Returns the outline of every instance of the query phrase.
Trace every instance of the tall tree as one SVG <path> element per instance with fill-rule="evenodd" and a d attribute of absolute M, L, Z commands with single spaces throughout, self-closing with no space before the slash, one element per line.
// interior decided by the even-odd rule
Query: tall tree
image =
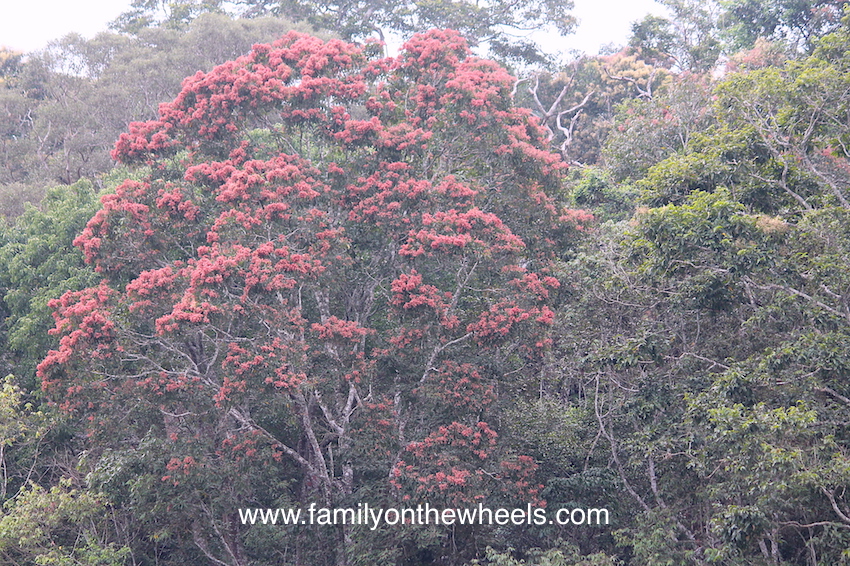
<path fill-rule="evenodd" d="M 838 29 L 846 3 L 839 0 L 774 0 L 770 1 L 758 0 L 726 0 L 721 3 L 723 10 L 720 23 L 732 49 L 746 49 L 752 47 L 758 38 L 780 41 L 788 45 L 790 52 L 810 52 L 818 39 Z"/>
<path fill-rule="evenodd" d="M 457 32 L 434 31 L 411 38 L 398 58 L 373 60 L 367 48 L 291 33 L 271 45 L 255 45 L 251 54 L 186 80 L 176 100 L 160 107 L 160 119 L 132 125 L 117 143 L 114 157 L 145 172 L 139 180 L 128 180 L 109 196 L 77 242 L 104 281 L 54 302 L 60 345 L 39 366 L 45 389 L 71 413 L 88 420 L 93 450 L 155 447 L 164 486 L 186 486 L 174 495 L 193 524 L 196 547 L 211 560 L 236 566 L 249 561 L 233 509 L 241 502 L 271 503 L 255 484 L 258 470 L 275 466 L 298 481 L 297 497 L 330 505 L 347 501 L 367 487 L 394 501 L 456 502 L 539 497 L 532 460 L 505 448 L 493 423 L 499 391 L 522 389 L 521 376 L 532 374 L 546 345 L 557 282 L 552 263 L 588 213 L 561 209 L 556 200 L 563 163 L 545 149 L 545 133 L 528 112 L 510 106 L 511 77 L 496 64 L 473 57 Z M 346 563 L 352 550 L 348 529 L 337 530 L 336 564 Z M 197 492 L 210 482 L 222 487 L 216 496 Z"/>
<path fill-rule="evenodd" d="M 631 37 L 629 41 L 630 46 L 639 50 L 647 60 L 663 63 L 674 66 L 682 71 L 703 72 L 713 68 L 721 54 L 722 46 L 719 35 L 718 20 L 720 16 L 720 9 L 716 1 L 701 2 L 696 0 L 659 0 L 672 14 L 669 19 L 651 15 L 646 16 L 642 21 L 633 24 Z"/>

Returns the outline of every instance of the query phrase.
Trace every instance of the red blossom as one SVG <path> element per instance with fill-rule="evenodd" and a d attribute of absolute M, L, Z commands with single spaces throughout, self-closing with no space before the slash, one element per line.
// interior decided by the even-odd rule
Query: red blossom
<path fill-rule="evenodd" d="M 291 33 L 270 45 L 256 45 L 246 56 L 186 79 L 177 98 L 160 106 L 158 119 L 131 125 L 118 141 L 112 156 L 130 166 L 147 166 L 102 199 L 102 207 L 74 242 L 105 280 L 98 287 L 66 295 L 53 304 L 60 344 L 38 367 L 46 392 L 66 409 L 87 415 L 90 427 L 158 425 L 151 429 L 232 462 L 293 460 L 301 467 L 305 483 L 331 492 L 346 481 L 329 455 L 366 446 L 406 496 L 437 494 L 449 501 L 476 501 L 492 491 L 535 495 L 534 463 L 509 452 L 488 422 L 496 411 L 497 376 L 482 361 L 492 355 L 531 367 L 537 364 L 555 314 L 549 306 L 559 285 L 551 265 L 576 229 L 592 221 L 590 214 L 557 207 L 563 161 L 547 148 L 545 132 L 528 112 L 513 107 L 509 95 L 514 80 L 499 65 L 473 57 L 457 32 L 437 30 L 411 37 L 398 57 L 369 61 L 360 46 Z M 164 481 L 180 481 L 200 464 L 182 452 L 166 465 Z M 121 420 L 120 406 L 150 412 Z M 260 418 L 280 424 L 263 427 Z M 135 439 L 149 432 L 132 430 Z"/>

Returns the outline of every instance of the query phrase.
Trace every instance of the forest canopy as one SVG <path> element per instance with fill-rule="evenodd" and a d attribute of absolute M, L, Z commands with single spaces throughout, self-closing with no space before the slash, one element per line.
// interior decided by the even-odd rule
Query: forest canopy
<path fill-rule="evenodd" d="M 141 0 L 93 40 L 71 35 L 32 55 L 0 50 L 0 206 L 0 365 L 0 562 L 13 565 L 551 565 L 843 565 L 850 551 L 848 438 L 850 351 L 850 17 L 839 2 L 666 2 L 670 16 L 644 18 L 621 47 L 558 63 L 499 34 L 545 21 L 570 30 L 569 6 L 453 3 L 397 5 Z M 245 510 L 360 509 L 504 509 L 527 512 L 527 520 L 484 524 L 250 524 Z M 535 522 L 533 509 L 545 516 L 606 516 L 604 525 Z M 377 31 L 407 34 L 396 57 L 368 37 Z"/>

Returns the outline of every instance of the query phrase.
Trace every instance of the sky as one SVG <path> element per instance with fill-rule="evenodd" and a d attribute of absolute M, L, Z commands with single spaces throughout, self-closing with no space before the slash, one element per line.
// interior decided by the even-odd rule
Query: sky
<path fill-rule="evenodd" d="M 44 48 L 50 40 L 56 39 L 75 31 L 87 38 L 93 37 L 96 33 L 107 29 L 107 24 L 128 8 L 131 0 L 0 0 L 0 45 L 20 51 L 28 52 Z M 612 43 L 620 45 L 624 43 L 629 34 L 632 22 L 642 19 L 648 13 L 664 15 L 664 9 L 653 0 L 574 0 L 575 6 L 573 13 L 580 21 L 577 32 L 563 39 L 548 36 L 545 40 L 547 51 L 565 51 L 576 50 L 595 55 L 601 46 Z"/>

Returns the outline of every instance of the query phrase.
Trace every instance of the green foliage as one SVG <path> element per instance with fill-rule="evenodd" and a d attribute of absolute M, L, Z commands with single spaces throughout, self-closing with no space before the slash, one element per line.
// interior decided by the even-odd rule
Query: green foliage
<path fill-rule="evenodd" d="M 646 59 L 670 67 L 674 67 L 681 71 L 704 72 L 712 69 L 721 53 L 722 47 L 718 32 L 718 10 L 715 1 L 703 2 L 695 0 L 660 0 L 660 4 L 664 5 L 671 12 L 671 19 L 648 15 L 641 21 L 633 24 L 629 45 L 640 52 Z"/>
<path fill-rule="evenodd" d="M 602 553 L 582 554 L 579 548 L 569 544 L 560 543 L 557 548 L 552 548 L 547 550 L 533 549 L 525 553 L 522 559 L 515 558 L 511 548 L 504 552 L 499 552 L 490 547 L 486 549 L 484 560 L 473 560 L 468 566 L 616 566 L 623 563 L 615 557 Z"/>
<path fill-rule="evenodd" d="M 0 47 L 0 88 L 8 87 L 16 78 L 20 70 L 23 60 L 23 53 L 19 52 L 13 51 L 5 47 Z"/>
<path fill-rule="evenodd" d="M 724 110 L 720 115 L 730 128 L 750 130 L 768 159 L 751 171 L 751 176 L 793 204 L 794 208 L 806 210 L 833 205 L 848 207 L 848 197 L 842 180 L 847 177 L 846 160 L 850 154 L 846 150 L 846 140 L 850 140 L 850 130 L 844 117 L 850 102 L 848 95 L 848 77 L 840 53 L 847 53 L 850 45 L 839 32 L 824 39 L 824 44 L 829 46 L 831 58 L 824 58 L 825 51 L 819 51 L 806 59 L 787 62 L 781 66 L 734 74 L 717 86 L 717 107 Z"/>
<path fill-rule="evenodd" d="M 32 446 L 38 443 L 44 433 L 47 420 L 44 414 L 35 410 L 32 403 L 27 401 L 23 392 L 14 382 L 14 376 L 9 375 L 4 378 L 0 392 L 0 483 L 0 501 L 5 502 L 8 496 L 15 493 L 25 479 L 27 466 L 32 464 Z"/>
<path fill-rule="evenodd" d="M 619 530 L 614 533 L 619 545 L 629 548 L 631 552 L 631 559 L 629 563 L 638 566 L 674 566 L 699 563 L 695 558 L 694 545 L 688 541 L 683 541 L 684 535 L 681 527 L 667 509 L 657 509 L 640 514 L 635 520 L 633 527 Z"/>
<path fill-rule="evenodd" d="M 710 129 L 715 117 L 709 103 L 710 85 L 700 78 L 686 76 L 679 79 L 664 92 L 649 99 L 639 99 L 627 100 L 618 107 L 612 130 L 606 141 L 602 156 L 606 165 L 612 172 L 616 181 L 629 179 L 636 180 L 644 177 L 653 166 L 678 153 L 688 153 L 696 137 Z"/>
<path fill-rule="evenodd" d="M 639 51 L 641 57 L 648 61 L 667 66 L 672 66 L 672 54 L 675 50 L 676 36 L 672 28 L 671 22 L 667 19 L 659 16 L 648 15 L 641 20 L 632 24 L 632 34 L 629 40 L 629 46 Z"/>
<path fill-rule="evenodd" d="M 843 493 L 835 487 L 846 480 L 847 438 L 840 428 L 848 409 L 848 391 L 838 376 L 846 375 L 848 315 L 840 304 L 850 286 L 846 273 L 848 217 L 845 207 L 826 206 L 801 213 L 794 224 L 764 211 L 794 208 L 786 192 L 757 190 L 752 179 L 771 170 L 770 152 L 762 150 L 751 128 L 695 134 L 688 148 L 649 168 L 640 184 L 650 208 L 642 207 L 628 225 L 611 225 L 593 235 L 593 250 L 573 260 L 575 302 L 561 309 L 564 336 L 559 345 L 564 382 L 546 384 L 545 390 L 559 389 L 567 400 L 563 412 L 586 406 L 597 435 L 576 439 L 591 466 L 600 444 L 606 446 L 622 486 L 634 504 L 618 511 L 627 526 L 614 533 L 636 564 L 754 564 L 772 557 L 802 564 L 806 559 L 791 559 L 818 551 L 839 561 L 844 542 L 828 548 L 822 544 L 844 528 Z M 833 203 L 831 192 L 816 203 Z M 819 187 L 809 178 L 809 195 Z"/>
<path fill-rule="evenodd" d="M 643 249 L 646 258 L 639 269 L 646 274 L 667 277 L 673 276 L 680 282 L 686 282 L 687 275 L 705 275 L 709 270 L 719 277 L 733 277 L 752 268 L 765 259 L 760 257 L 756 242 L 760 237 L 755 225 L 755 219 L 746 214 L 743 205 L 730 198 L 730 193 L 723 188 L 713 193 L 698 191 L 691 194 L 681 206 L 671 205 L 647 210 L 641 214 L 639 236 L 630 244 L 637 250 Z"/>
<path fill-rule="evenodd" d="M 633 214 L 638 202 L 639 192 L 634 186 L 626 183 L 615 183 L 607 170 L 599 167 L 587 167 L 576 171 L 571 171 L 570 180 L 570 194 L 572 199 L 578 207 L 592 211 L 597 218 L 604 220 L 620 221 L 628 218 Z"/>
<path fill-rule="evenodd" d="M 73 245 L 74 239 L 99 206 L 98 192 L 90 181 L 80 181 L 71 186 L 51 188 L 39 208 L 30 207 L 10 225 L 3 230 L 3 242 L 0 246 L 0 292 L 6 314 L 3 326 L 6 372 L 14 373 L 28 389 L 35 389 L 35 365 L 57 341 L 46 333 L 53 325 L 49 301 L 57 298 L 70 289 L 83 289 L 97 280 L 93 270 L 85 265 L 82 254 Z"/>
<path fill-rule="evenodd" d="M 0 553 L 6 565 L 20 566 L 37 564 L 41 566 L 123 566 L 131 550 L 106 541 L 104 534 L 109 528 L 108 523 L 103 523 L 105 506 L 96 494 L 83 489 L 73 488 L 71 480 L 63 480 L 58 485 L 45 489 L 35 484 L 22 488 L 13 500 L 8 501 L 0 519 Z"/>
<path fill-rule="evenodd" d="M 819 38 L 836 30 L 839 24 L 846 3 L 835 0 L 724 0 L 720 3 L 723 9 L 720 24 L 726 39 L 732 49 L 744 49 L 752 47 L 760 37 L 787 43 L 791 51 L 810 51 Z"/>

